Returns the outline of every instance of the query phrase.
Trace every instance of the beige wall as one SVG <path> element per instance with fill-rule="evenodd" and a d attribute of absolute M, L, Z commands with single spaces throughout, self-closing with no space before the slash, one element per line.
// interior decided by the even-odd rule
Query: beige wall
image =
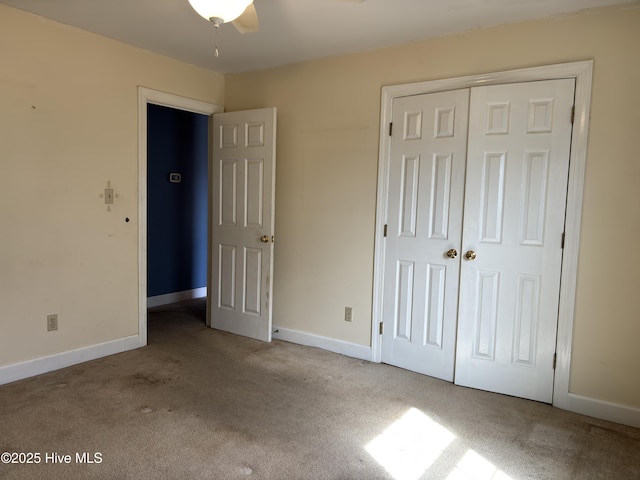
<path fill-rule="evenodd" d="M 133 48 L 96 35 L 68 27 L 0 5 L 0 162 L 2 178 L 0 194 L 0 366 L 137 334 L 138 330 L 138 183 L 137 86 L 142 86 L 214 103 L 223 104 L 224 76 Z M 110 214 L 100 196 L 103 191 L 110 180 L 118 196 Z M 59 313 L 59 332 L 46 333 L 46 314 Z"/>
<path fill-rule="evenodd" d="M 640 5 L 636 5 L 493 28 L 377 51 L 287 66 L 270 70 L 226 76 L 226 110 L 276 106 L 279 111 L 274 304 L 274 324 L 365 345 L 370 343 L 380 93 L 381 86 L 588 59 L 594 59 L 591 123 L 586 174 L 570 392 L 633 406 L 640 407 L 640 347 L 640 311 L 637 306 L 640 258 L 634 251 L 640 237 L 640 161 L 637 153 L 640 128 Z M 343 322 L 344 306 L 353 306 L 354 322 Z"/>

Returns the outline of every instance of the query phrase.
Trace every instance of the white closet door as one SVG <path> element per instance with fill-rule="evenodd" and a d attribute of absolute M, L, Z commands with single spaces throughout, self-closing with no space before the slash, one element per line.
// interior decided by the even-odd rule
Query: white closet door
<path fill-rule="evenodd" d="M 391 144 L 384 283 L 382 357 L 383 362 L 450 381 L 453 379 L 456 333 L 457 301 L 466 146 L 469 93 L 467 89 L 456 91 L 421 95 L 395 99 L 393 106 L 393 130 Z"/>
<path fill-rule="evenodd" d="M 462 385 L 551 403 L 552 397 L 561 263 L 571 135 L 571 112 L 574 96 L 574 80 L 568 79 L 471 88 L 467 172 L 465 194 L 455 383 Z"/>

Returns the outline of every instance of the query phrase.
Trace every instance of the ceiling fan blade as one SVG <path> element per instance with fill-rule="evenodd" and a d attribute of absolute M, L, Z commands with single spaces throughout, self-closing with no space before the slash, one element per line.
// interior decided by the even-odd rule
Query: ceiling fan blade
<path fill-rule="evenodd" d="M 248 33 L 255 32 L 259 30 L 259 23 L 257 13 L 255 7 L 252 2 L 239 17 L 232 21 L 232 23 L 240 33 Z"/>

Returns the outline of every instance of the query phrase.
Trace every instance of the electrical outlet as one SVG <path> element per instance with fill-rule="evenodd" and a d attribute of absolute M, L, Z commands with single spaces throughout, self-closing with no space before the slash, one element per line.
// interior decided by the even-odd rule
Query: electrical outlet
<path fill-rule="evenodd" d="M 50 314 L 52 315 L 47 315 L 47 331 L 54 331 L 58 330 L 58 315 L 56 314 Z"/>
<path fill-rule="evenodd" d="M 352 322 L 352 307 L 345 307 L 345 313 L 344 320 L 348 322 Z"/>

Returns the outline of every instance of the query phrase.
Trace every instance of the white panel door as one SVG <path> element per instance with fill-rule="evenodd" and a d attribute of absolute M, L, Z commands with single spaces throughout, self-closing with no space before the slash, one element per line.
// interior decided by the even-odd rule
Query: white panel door
<path fill-rule="evenodd" d="M 383 315 L 382 361 L 394 365 L 450 381 L 453 381 L 459 262 L 464 182 L 469 90 L 460 90 L 395 99 L 393 106 L 393 127 L 391 143 L 384 282 Z"/>
<path fill-rule="evenodd" d="M 273 240 L 274 224 L 276 108 L 216 114 L 213 120 L 212 202 L 211 263 L 208 296 L 208 326 L 265 341 L 271 341 L 272 323 Z"/>
<path fill-rule="evenodd" d="M 552 403 L 552 396 L 563 235 L 571 135 L 571 111 L 574 95 L 574 79 L 471 88 L 467 172 L 465 195 L 455 382 L 461 385 Z"/>

